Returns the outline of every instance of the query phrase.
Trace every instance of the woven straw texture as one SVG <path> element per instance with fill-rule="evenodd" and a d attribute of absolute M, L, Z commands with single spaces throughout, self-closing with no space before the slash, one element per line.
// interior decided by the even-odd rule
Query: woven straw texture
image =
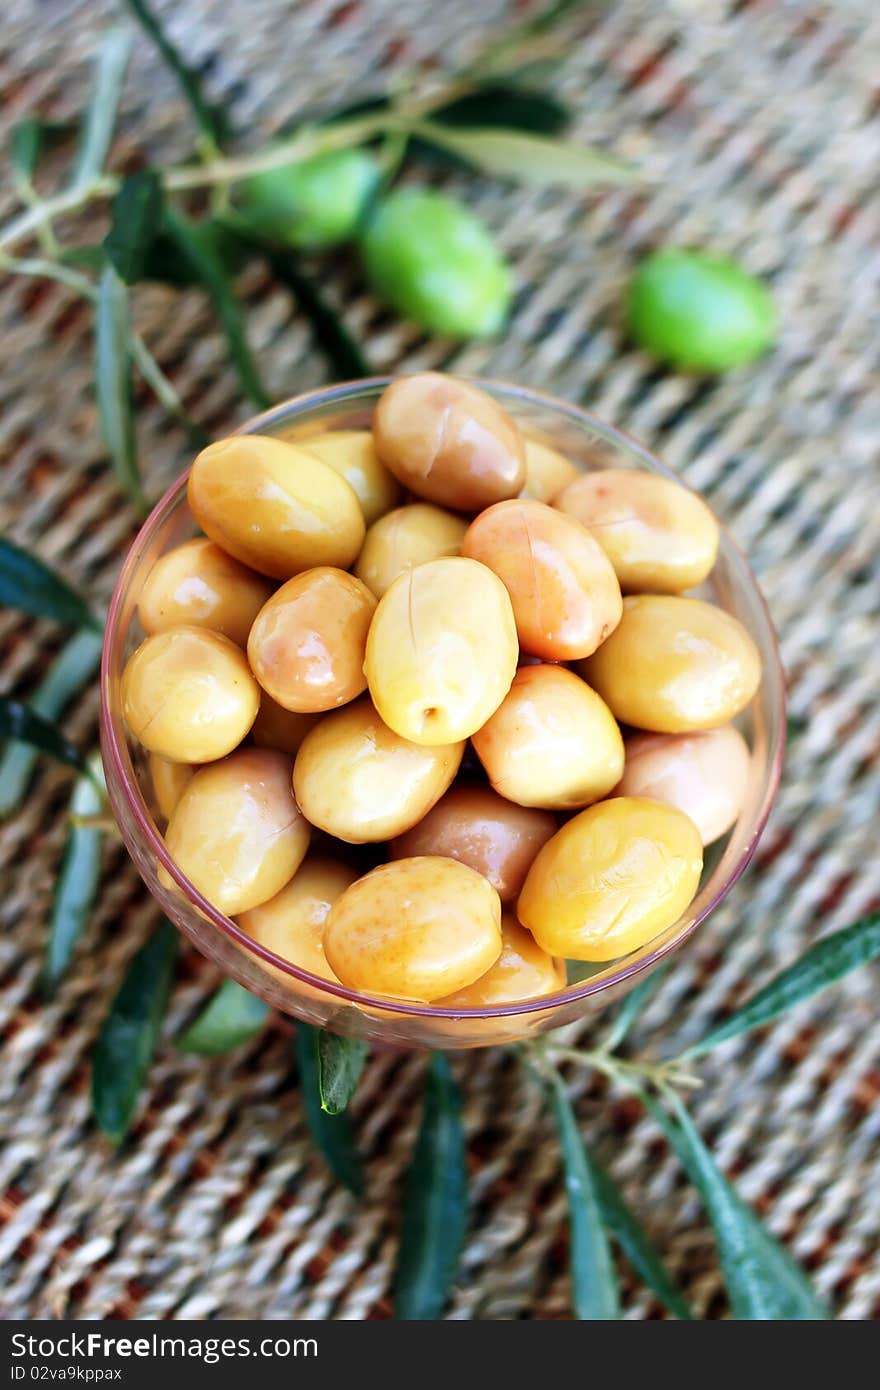
<path fill-rule="evenodd" d="M 516 314 L 502 341 L 451 350 L 384 316 L 349 263 L 327 263 L 326 286 L 380 369 L 437 365 L 529 383 L 582 403 L 644 441 L 709 497 L 751 556 L 781 633 L 794 728 L 781 795 L 751 872 L 677 960 L 633 1039 L 640 1049 L 687 1043 L 821 933 L 853 921 L 880 892 L 877 829 L 878 494 L 877 295 L 880 237 L 876 182 L 880 153 L 875 90 L 880 22 L 872 0 L 798 3 L 658 0 L 582 8 L 566 22 L 566 59 L 555 81 L 584 138 L 644 161 L 650 187 L 585 196 L 463 183 L 517 269 Z M 370 1175 L 361 1206 L 333 1185 L 309 1146 L 291 1072 L 290 1026 L 283 1022 L 231 1056 L 208 1062 L 176 1054 L 172 1039 L 217 984 L 212 967 L 190 955 L 181 964 L 163 1041 L 131 1142 L 114 1154 L 89 1123 L 88 1055 L 123 966 L 155 922 L 156 911 L 119 844 L 107 845 L 103 896 L 72 973 L 49 1005 L 37 987 L 48 904 L 63 840 L 68 776 L 43 765 L 23 813 L 1 831 L 0 958 L 0 1311 L 9 1317 L 387 1318 L 402 1174 L 417 1125 L 423 1058 L 376 1056 L 353 1107 Z M 870 1319 L 880 1307 L 878 1142 L 880 1075 L 875 976 L 866 970 L 764 1033 L 729 1044 L 705 1060 L 694 1111 L 726 1171 L 808 1269 L 840 1318 Z M 256 0 L 161 0 L 165 21 L 254 145 L 301 109 L 376 90 L 406 71 L 462 63 L 525 7 L 500 1 Z M 8 279 L 1 292 L 3 528 L 104 603 L 135 527 L 99 453 L 92 396 L 89 313 L 60 287 Z M 508 1053 L 486 1050 L 454 1063 L 465 1093 L 474 1200 L 472 1228 L 449 1314 L 455 1319 L 569 1318 L 565 1208 L 557 1150 L 538 1097 Z M 781 312 L 781 340 L 768 359 L 719 381 L 701 381 L 658 370 L 624 342 L 620 293 L 639 255 L 668 240 L 730 252 L 771 283 Z M 610 1164 L 703 1318 L 727 1314 L 709 1226 L 655 1128 L 605 1082 L 581 1074 L 571 1082 L 587 1138 Z M 0 77 L 5 122 L 32 111 L 63 120 L 82 108 L 95 35 L 115 14 L 106 0 L 9 0 L 0 19 Z M 247 416 L 203 296 L 152 287 L 137 291 L 138 323 L 192 413 L 219 434 Z M 290 396 L 327 378 L 291 297 L 253 268 L 242 279 L 252 343 L 274 398 Z M 145 40 L 135 46 L 114 163 L 187 156 L 190 127 L 174 85 Z M 0 617 L 3 686 L 26 696 L 58 644 L 57 630 L 7 613 Z M 187 461 L 181 436 L 145 392 L 137 426 L 150 489 L 156 492 Z M 96 691 L 75 704 L 68 730 L 85 747 L 96 739 Z M 622 1272 L 628 1318 L 659 1317 L 661 1309 Z"/>

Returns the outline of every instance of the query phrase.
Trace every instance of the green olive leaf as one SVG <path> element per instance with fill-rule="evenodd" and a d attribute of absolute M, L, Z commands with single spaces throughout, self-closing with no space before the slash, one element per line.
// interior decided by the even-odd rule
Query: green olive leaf
<path fill-rule="evenodd" d="M 10 155 L 14 176 L 18 183 L 30 188 L 42 153 L 50 143 L 68 136 L 71 130 L 70 125 L 64 122 L 47 121 L 33 116 L 29 116 L 12 126 L 10 133 Z"/>
<path fill-rule="evenodd" d="M 105 807 L 105 784 L 100 755 L 95 753 L 89 760 L 89 774 L 81 777 L 75 782 L 69 810 L 71 820 L 53 898 L 43 979 L 45 992 L 51 993 L 68 968 L 75 948 L 88 922 L 97 894 L 100 878 L 103 832 L 98 826 L 77 824 L 77 819 L 98 816 Z"/>
<path fill-rule="evenodd" d="M 0 538 L 0 605 L 34 616 L 48 618 L 69 626 L 101 631 L 102 625 L 86 603 L 64 579 L 32 554 L 4 538 Z"/>
<path fill-rule="evenodd" d="M 124 179 L 113 201 L 111 209 L 111 227 L 103 243 L 104 251 L 121 279 L 129 285 L 143 279 L 147 269 L 150 249 L 161 228 L 163 208 L 163 194 L 159 175 L 153 170 L 145 170 Z"/>
<path fill-rule="evenodd" d="M 395 1318 L 399 1320 L 435 1320 L 441 1316 L 457 1271 L 460 1254 L 468 1224 L 468 1182 L 465 1139 L 461 1115 L 461 1098 L 444 1053 L 434 1053 L 429 1064 L 421 1124 L 405 1184 L 401 1233 L 393 1289 Z"/>
<path fill-rule="evenodd" d="M 201 82 L 197 74 L 183 59 L 179 51 L 166 34 L 158 18 L 145 0 L 125 0 L 128 8 L 157 48 L 164 61 L 177 80 L 204 142 L 211 146 L 220 146 L 228 133 L 228 123 L 225 114 L 220 107 L 208 101 L 203 92 Z"/>
<path fill-rule="evenodd" d="M 575 1315 L 580 1320 L 615 1320 L 621 1317 L 617 1280 L 597 1188 L 594 1166 L 584 1144 L 561 1076 L 555 1073 L 549 1081 L 550 1097 L 560 1139 L 569 1209 L 571 1278 Z"/>
<path fill-rule="evenodd" d="M 132 399 L 131 325 L 128 291 L 111 264 L 107 264 L 99 279 L 95 334 L 95 387 L 102 438 L 121 486 L 137 510 L 142 513 L 147 507 L 138 470 Z"/>
<path fill-rule="evenodd" d="M 563 103 L 549 93 L 507 83 L 489 81 L 479 84 L 473 91 L 431 109 L 430 119 L 450 126 L 472 128 L 500 127 L 511 130 L 547 135 L 558 135 L 571 123 L 571 112 Z"/>
<path fill-rule="evenodd" d="M 367 1044 L 362 1041 L 332 1034 L 323 1029 L 318 1032 L 317 1042 L 318 1056 L 318 1082 L 321 1107 L 328 1115 L 337 1115 L 344 1111 L 355 1094 L 369 1051 Z"/>
<path fill-rule="evenodd" d="M 112 140 L 119 103 L 132 44 L 133 36 L 128 26 L 116 26 L 104 34 L 99 44 L 95 60 L 93 86 L 82 129 L 71 185 L 78 188 L 90 183 L 103 169 Z"/>
<path fill-rule="evenodd" d="M 880 954 L 880 912 L 875 912 L 817 942 L 802 957 L 780 973 L 707 1035 L 684 1053 L 683 1059 L 700 1056 L 722 1043 L 744 1032 L 763 1025 L 837 981 L 851 971 L 869 962 Z"/>
<path fill-rule="evenodd" d="M 637 176 L 634 168 L 610 156 L 575 143 L 524 132 L 486 127 L 470 128 L 453 128 L 434 121 L 414 121 L 409 128 L 413 134 L 430 143 L 457 155 L 482 172 L 493 177 L 541 186 L 552 185 L 578 189 L 631 182 Z"/>
<path fill-rule="evenodd" d="M 592 1157 L 591 1168 L 596 1198 L 603 1222 L 637 1274 L 676 1318 L 687 1321 L 693 1318 L 693 1313 L 669 1274 L 643 1226 L 608 1173 Z"/>
<path fill-rule="evenodd" d="M 301 1097 L 307 1123 L 312 1139 L 334 1176 L 356 1196 L 363 1192 L 363 1174 L 353 1130 L 347 1114 L 330 1114 L 322 1108 L 320 1090 L 318 1049 L 320 1030 L 298 1021 L 296 1031 L 296 1047 Z"/>
<path fill-rule="evenodd" d="M 616 1050 L 627 1036 L 653 994 L 662 982 L 668 967 L 661 966 L 651 972 L 632 988 L 622 1001 L 615 1015 L 610 1029 L 602 1044 L 602 1050 L 609 1053 Z"/>
<path fill-rule="evenodd" d="M 83 755 L 77 747 L 67 739 L 55 725 L 29 707 L 8 697 L 0 697 L 0 739 L 8 739 L 26 742 L 57 760 L 82 772 L 91 775 Z"/>
<path fill-rule="evenodd" d="M 178 947 L 178 933 L 168 921 L 164 921 L 133 958 L 98 1037 L 92 1060 L 91 1096 L 93 1114 L 99 1129 L 116 1144 L 122 1143 L 130 1127 L 158 1040 L 173 976 Z"/>
<path fill-rule="evenodd" d="M 299 309 L 308 320 L 316 343 L 324 354 L 335 377 L 344 380 L 360 379 L 374 374 L 374 368 L 341 319 L 320 291 L 314 279 L 304 274 L 294 260 L 291 252 L 266 252 L 266 258 L 276 279 L 286 286 L 293 296 Z"/>
<path fill-rule="evenodd" d="M 264 1028 L 272 1010 L 266 1003 L 234 980 L 225 979 L 202 1011 L 177 1040 L 177 1048 L 184 1052 L 212 1056 L 227 1052 L 254 1037 Z"/>

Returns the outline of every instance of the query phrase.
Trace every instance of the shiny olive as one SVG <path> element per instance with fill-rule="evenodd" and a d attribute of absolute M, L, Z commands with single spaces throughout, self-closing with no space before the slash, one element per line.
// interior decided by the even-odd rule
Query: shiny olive
<path fill-rule="evenodd" d="M 200 627 L 178 627 L 147 638 L 128 659 L 122 675 L 121 694 L 123 714 L 131 732 L 147 750 L 175 762 L 206 763 L 225 756 L 241 742 L 253 724 L 259 705 L 259 688 L 239 647 L 222 635 Z"/>
<path fill-rule="evenodd" d="M 638 595 L 625 598 L 622 622 L 601 648 L 579 667 L 620 721 L 650 731 L 676 733 L 714 727 L 730 721 L 753 698 L 761 677 L 760 656 L 749 634 L 734 616 L 713 605 L 699 600 L 675 596 Z"/>
<path fill-rule="evenodd" d="M 289 580 L 269 599 L 253 622 L 247 648 L 250 666 L 262 689 L 287 710 L 310 713 L 328 710 L 350 701 L 367 687 L 363 669 L 367 635 L 376 604 L 374 596 L 360 580 L 342 570 L 318 566 Z"/>
<path fill-rule="evenodd" d="M 424 503 L 415 503 L 390 511 L 368 529 L 354 572 L 379 599 L 397 578 L 412 567 L 440 557 L 458 554 L 467 526 L 466 520 L 441 508 Z"/>
<path fill-rule="evenodd" d="M 337 861 L 320 857 L 307 856 L 288 884 L 274 897 L 249 911 L 239 914 L 238 921 L 243 930 L 259 944 L 302 969 L 336 983 L 338 979 L 326 960 L 323 947 L 324 926 L 332 905 L 357 878 L 356 871 Z M 296 981 L 271 964 L 261 962 L 261 966 L 297 992 L 320 996 L 322 992 L 302 982 Z"/>
<path fill-rule="evenodd" d="M 324 717 L 305 738 L 296 759 L 294 778 L 295 796 L 309 822 L 335 837 L 352 843 L 381 842 L 403 833 L 422 819 L 450 785 L 460 764 L 464 747 L 462 742 L 430 747 L 418 745 L 401 738 L 383 723 L 368 697 Z"/>
<path fill-rule="evenodd" d="M 526 477 L 520 496 L 549 504 L 565 486 L 579 476 L 577 467 L 560 452 L 540 440 L 525 435 Z"/>
<path fill-rule="evenodd" d="M 196 457 L 188 480 L 188 501 L 194 517 L 209 537 L 226 551 L 260 573 L 284 580 L 313 566 L 326 565 L 347 569 L 359 553 L 365 531 L 363 515 L 353 488 L 333 468 L 302 447 L 262 435 L 239 435 L 211 444 Z"/>
<path fill-rule="evenodd" d="M 586 526 L 609 557 L 623 591 L 676 593 L 699 584 L 711 572 L 718 551 L 719 530 L 717 521 L 703 500 L 684 486 L 642 470 L 607 469 L 583 474 L 561 491 L 554 505 Z"/>
<path fill-rule="evenodd" d="M 295 803 L 291 786 L 292 759 L 279 753 L 251 748 L 238 750 L 225 759 L 196 772 L 173 813 L 165 837 L 168 851 L 179 868 L 208 901 L 225 914 L 242 913 L 271 899 L 290 881 L 305 855 L 311 830 Z"/>
<path fill-rule="evenodd" d="M 747 797 L 751 762 L 750 749 L 737 729 L 728 725 L 694 734 L 636 734 L 627 739 L 624 775 L 615 791 L 616 795 L 647 797 L 675 806 L 689 816 L 699 831 L 705 846 L 727 832 L 737 820 Z"/>
<path fill-rule="evenodd" d="M 457 510 L 477 511 L 499 500 L 516 497 L 526 480 L 525 444 L 516 424 L 486 392 L 451 377 L 429 371 L 395 380 L 381 395 L 373 419 L 373 432 L 379 458 L 414 495 Z"/>
<path fill-rule="evenodd" d="M 316 724 L 321 715 L 286 710 L 262 690 L 259 710 L 250 734 L 255 746 L 272 749 L 292 755 L 297 752 L 307 734 Z"/>
<path fill-rule="evenodd" d="M 159 559 L 148 574 L 138 601 L 138 613 L 145 633 L 152 634 L 182 625 L 202 626 L 221 633 L 240 646 L 245 647 L 253 619 L 273 592 L 272 582 L 243 565 L 206 538 L 197 538 L 171 550 Z"/>
<path fill-rule="evenodd" d="M 304 438 L 297 441 L 301 447 L 320 458 L 344 478 L 356 493 L 367 528 L 397 505 L 401 492 L 400 486 L 394 477 L 379 461 L 372 434 L 369 430 L 338 430 Z"/>
<path fill-rule="evenodd" d="M 485 973 L 501 952 L 501 906 L 497 892 L 481 874 L 449 858 L 423 857 L 401 860 L 379 866 L 348 888 L 332 907 L 324 930 L 324 949 L 329 963 L 345 986 L 365 993 L 428 1002 L 466 987 Z"/>
<path fill-rule="evenodd" d="M 542 665 L 519 668 L 505 701 L 473 738 L 473 744 L 495 790 L 505 798 L 524 806 L 567 809 L 585 806 L 608 794 L 619 781 L 624 765 L 624 748 L 621 733 L 607 705 L 584 681 L 563 666 Z"/>
<path fill-rule="evenodd" d="M 196 770 L 192 765 L 172 761 L 150 752 L 148 759 L 150 779 L 159 813 L 165 821 L 169 819 Z"/>
<path fill-rule="evenodd" d="M 365 668 L 372 699 L 385 723 L 402 737 L 420 744 L 449 744 L 467 738 L 484 724 L 506 695 L 516 669 L 518 650 L 515 623 L 508 593 L 492 571 L 472 559 L 449 557 L 426 563 L 399 577 L 380 600 L 368 635 Z"/>
<path fill-rule="evenodd" d="M 576 960 L 608 961 L 637 950 L 676 922 L 696 895 L 702 868 L 702 846 L 698 830 L 685 814 L 673 807 L 642 798 L 620 797 L 601 802 L 569 820 L 540 851 L 529 872 L 517 906 L 518 917 L 549 954 Z"/>
<path fill-rule="evenodd" d="M 565 989 L 566 973 L 564 962 L 554 958 L 539 946 L 530 932 L 521 926 L 511 912 L 505 912 L 502 918 L 502 947 L 500 956 L 487 972 L 470 986 L 435 1001 L 437 1006 L 450 1009 L 478 1009 L 518 1002 Z"/>
<path fill-rule="evenodd" d="M 410 186 L 392 192 L 379 205 L 363 233 L 361 245 L 365 269 L 374 289 L 393 309 L 432 334 L 458 338 L 482 338 L 496 334 L 506 319 L 512 295 L 511 273 L 483 223 L 465 205 L 445 194 Z"/>
<path fill-rule="evenodd" d="M 394 859 L 428 855 L 454 858 L 483 874 L 495 888 L 503 903 L 515 899 L 521 888 L 528 870 L 538 851 L 557 828 L 556 818 L 548 812 L 512 804 L 489 788 L 459 786 L 449 790 L 416 826 L 393 841 L 389 849 Z"/>
<path fill-rule="evenodd" d="M 354 236 L 380 175 L 376 161 L 365 150 L 353 148 L 321 153 L 299 163 L 257 173 L 244 180 L 236 191 L 236 200 L 243 215 L 250 224 L 271 240 L 299 249 L 314 250 L 333 246 Z"/>
<path fill-rule="evenodd" d="M 481 513 L 469 527 L 461 546 L 463 555 L 487 565 L 502 580 L 510 596 L 520 642 L 525 650 L 548 660 L 566 661 L 590 655 L 619 623 L 622 610 L 620 587 L 611 564 L 601 547 L 579 522 L 542 503 L 525 498 L 498 503 Z"/>

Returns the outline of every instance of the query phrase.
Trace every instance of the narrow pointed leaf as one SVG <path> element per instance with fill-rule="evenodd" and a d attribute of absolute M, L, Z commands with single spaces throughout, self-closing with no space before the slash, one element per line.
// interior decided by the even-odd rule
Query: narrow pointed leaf
<path fill-rule="evenodd" d="M 746 1031 L 763 1025 L 834 983 L 851 971 L 869 962 L 880 954 L 880 912 L 876 912 L 819 941 L 791 966 L 784 970 L 705 1037 L 686 1051 L 684 1057 L 700 1056 L 721 1043 Z"/>
<path fill-rule="evenodd" d="M 56 725 L 37 713 L 31 708 L 13 699 L 2 697 L 0 701 L 0 738 L 26 742 L 57 760 L 88 774 L 86 761 L 80 750 L 63 735 Z"/>
<path fill-rule="evenodd" d="M 103 36 L 96 55 L 92 90 L 82 129 L 72 182 L 75 188 L 88 183 L 102 172 L 113 137 L 118 107 L 132 44 L 133 35 L 128 27 L 117 26 L 111 29 Z"/>
<path fill-rule="evenodd" d="M 338 1115 L 346 1109 L 356 1091 L 369 1051 L 367 1044 L 359 1040 L 336 1035 L 320 1029 L 317 1041 L 318 1055 L 318 1078 L 321 1108 L 329 1115 Z"/>
<path fill-rule="evenodd" d="M 75 948 L 88 922 L 99 887 L 103 833 L 99 827 L 73 824 L 69 827 L 61 866 L 55 888 L 49 926 L 47 950 L 43 979 L 45 990 L 51 993 L 68 968 Z M 89 758 L 90 774 L 79 778 L 75 784 L 70 804 L 70 818 L 98 816 L 105 806 L 104 779 L 100 755 Z"/>
<path fill-rule="evenodd" d="M 263 1029 L 272 1011 L 265 1002 L 233 980 L 227 979 L 218 988 L 204 1009 L 177 1040 L 177 1046 L 181 1051 L 210 1056 L 223 1054 L 255 1036 Z"/>
<path fill-rule="evenodd" d="M 131 329 L 128 291 L 112 266 L 107 264 L 99 280 L 95 335 L 95 387 L 102 438 L 121 486 L 136 508 L 142 512 L 146 505 L 138 469 L 132 399 Z"/>
<path fill-rule="evenodd" d="M 514 130 L 493 129 L 489 127 L 453 128 L 434 121 L 421 121 L 413 124 L 412 132 L 430 143 L 457 155 L 482 172 L 493 177 L 540 186 L 551 185 L 580 189 L 596 186 L 631 182 L 636 176 L 636 170 L 623 162 L 580 144 Z"/>
<path fill-rule="evenodd" d="M 560 1139 L 569 1209 L 571 1278 L 575 1316 L 581 1320 L 615 1320 L 620 1318 L 618 1285 L 599 1200 L 593 1163 L 583 1142 L 562 1078 L 555 1074 L 550 1085 L 550 1097 Z"/>
<path fill-rule="evenodd" d="M 98 1037 L 92 1061 L 91 1097 L 93 1114 L 99 1128 L 115 1143 L 120 1143 L 129 1130 L 157 1043 L 171 985 L 178 948 L 178 934 L 169 922 L 163 921 L 154 934 L 134 956 Z"/>
<path fill-rule="evenodd" d="M 205 97 L 199 76 L 185 61 L 162 27 L 159 20 L 146 0 L 126 0 L 127 6 L 159 51 L 164 61 L 176 78 L 202 136 L 215 145 L 221 144 L 226 132 L 226 120 L 222 112 Z"/>
<path fill-rule="evenodd" d="M 100 632 L 101 624 L 85 602 L 63 578 L 30 553 L 0 537 L 0 606 L 15 609 L 33 616 L 49 618 L 72 627 L 81 627 Z"/>
<path fill-rule="evenodd" d="M 444 1054 L 434 1053 L 429 1064 L 420 1129 L 405 1184 L 400 1242 L 394 1280 L 394 1315 L 399 1320 L 434 1320 L 441 1316 L 455 1277 L 468 1222 L 468 1186 L 465 1139 L 461 1115 L 461 1098 Z"/>
<path fill-rule="evenodd" d="M 291 253 L 271 252 L 266 255 L 274 276 L 290 290 L 300 310 L 309 321 L 315 341 L 324 354 L 335 377 L 344 380 L 354 380 L 374 375 L 374 369 L 342 320 L 322 294 L 314 280 L 302 272 L 294 262 Z"/>
<path fill-rule="evenodd" d="M 119 277 L 127 284 L 132 284 L 144 278 L 148 267 L 151 248 L 162 226 L 163 197 L 160 179 L 155 170 L 146 170 L 130 176 L 124 180 L 112 203 L 110 230 L 104 240 L 103 246 Z"/>
<path fill-rule="evenodd" d="M 571 113 L 565 105 L 549 93 L 503 82 L 487 82 L 478 84 L 474 91 L 458 97 L 442 106 L 433 108 L 430 114 L 431 121 L 451 126 L 470 128 L 500 127 L 510 130 L 550 136 L 560 134 L 571 122 Z"/>
<path fill-rule="evenodd" d="M 299 1074 L 300 1092 L 306 1120 L 312 1139 L 334 1176 L 357 1196 L 363 1191 L 363 1173 L 350 1118 L 345 1114 L 329 1115 L 321 1106 L 318 1052 L 318 1037 L 320 1030 L 303 1023 L 297 1023 L 296 1048 Z"/>
<path fill-rule="evenodd" d="M 692 1320 L 693 1314 L 682 1294 L 673 1281 L 643 1226 L 608 1173 L 593 1158 L 592 1173 L 598 1205 L 604 1224 L 638 1275 L 675 1317 L 684 1320 Z"/>
<path fill-rule="evenodd" d="M 646 1006 L 648 1001 L 663 980 L 667 967 L 661 966 L 640 981 L 623 999 L 615 1015 L 609 1032 L 603 1043 L 603 1050 L 611 1052 L 620 1046 Z"/>
<path fill-rule="evenodd" d="M 10 155 L 15 177 L 29 186 L 36 172 L 40 158 L 48 145 L 66 137 L 71 133 L 71 126 L 65 122 L 47 121 L 37 117 L 29 116 L 13 126 L 10 133 Z"/>

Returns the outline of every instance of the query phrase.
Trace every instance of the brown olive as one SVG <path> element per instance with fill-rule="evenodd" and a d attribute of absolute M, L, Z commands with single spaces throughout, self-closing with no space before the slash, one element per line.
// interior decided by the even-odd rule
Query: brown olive
<path fill-rule="evenodd" d="M 301 447 L 316 455 L 342 476 L 351 486 L 359 500 L 366 525 L 370 526 L 397 505 L 401 491 L 398 481 L 379 461 L 371 432 L 367 430 L 333 430 L 297 441 Z"/>
<path fill-rule="evenodd" d="M 526 467 L 526 480 L 520 496 L 550 504 L 563 488 L 578 476 L 578 469 L 569 459 L 542 441 L 526 436 L 525 441 Z"/>
<path fill-rule="evenodd" d="M 271 899 L 238 916 L 239 925 L 259 944 L 304 970 L 335 983 L 340 982 L 327 962 L 323 947 L 324 924 L 332 906 L 340 896 L 357 878 L 356 872 L 348 866 L 330 859 L 308 856 L 285 887 Z M 294 981 L 275 966 L 261 962 L 262 967 L 277 976 L 284 984 L 298 992 L 321 997 L 322 992 L 302 982 Z"/>
<path fill-rule="evenodd" d="M 479 1009 L 523 1001 L 566 988 L 566 972 L 564 962 L 551 956 L 538 945 L 531 933 L 520 925 L 513 913 L 507 912 L 502 915 L 502 950 L 498 959 L 483 976 L 462 990 L 434 1001 L 437 1006 L 450 1009 Z"/>
<path fill-rule="evenodd" d="M 143 586 L 138 602 L 138 613 L 145 632 L 152 634 L 183 625 L 201 626 L 221 633 L 241 647 L 245 646 L 253 620 L 274 589 L 271 582 L 231 557 L 211 541 L 198 537 L 164 554 L 151 569 Z"/>
<path fill-rule="evenodd" d="M 379 599 L 399 576 L 415 566 L 444 556 L 457 555 L 467 528 L 466 519 L 427 503 L 415 503 L 392 510 L 369 528 L 355 567 L 355 573 Z"/>
<path fill-rule="evenodd" d="M 292 755 L 296 754 L 306 735 L 316 724 L 321 715 L 297 712 L 285 709 L 270 697 L 266 692 L 262 690 L 259 710 L 251 731 L 251 738 L 256 746 L 272 749 Z"/>
<path fill-rule="evenodd" d="M 167 821 L 169 819 L 196 770 L 194 766 L 165 759 L 151 752 L 148 758 L 150 778 L 157 807 L 162 818 Z"/>
<path fill-rule="evenodd" d="M 668 734 L 646 733 L 632 735 L 626 742 L 626 759 L 623 777 L 615 791 L 615 795 L 647 797 L 675 806 L 689 816 L 699 830 L 705 846 L 727 832 L 736 821 L 746 800 L 751 763 L 749 748 L 739 731 L 729 724 L 718 728 L 690 734 Z"/>

